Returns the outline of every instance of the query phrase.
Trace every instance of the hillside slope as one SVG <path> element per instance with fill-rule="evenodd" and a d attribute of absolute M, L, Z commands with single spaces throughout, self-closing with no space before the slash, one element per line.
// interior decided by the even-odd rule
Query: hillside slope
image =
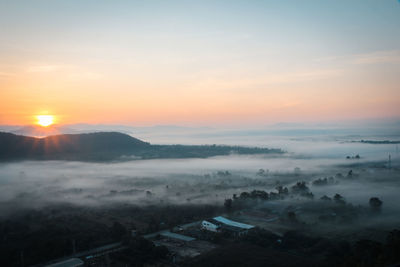
<path fill-rule="evenodd" d="M 67 160 L 90 161 L 103 161 L 127 159 L 177 158 L 203 158 L 221 155 L 228 155 L 233 153 L 242 154 L 255 154 L 282 153 L 281 149 L 253 148 L 249 147 L 227 146 L 205 145 L 188 146 L 186 145 L 153 145 L 135 138 L 128 135 L 117 132 L 104 132 L 81 134 L 67 134 L 50 136 L 43 138 L 36 138 L 0 132 L 0 161 L 19 160 Z"/>

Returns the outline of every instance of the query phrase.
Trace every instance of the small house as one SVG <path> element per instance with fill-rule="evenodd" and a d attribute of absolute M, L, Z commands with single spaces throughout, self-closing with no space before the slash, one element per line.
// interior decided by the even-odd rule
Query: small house
<path fill-rule="evenodd" d="M 201 228 L 209 231 L 216 232 L 220 232 L 221 224 L 213 219 L 206 219 L 208 220 L 203 220 L 201 224 Z"/>

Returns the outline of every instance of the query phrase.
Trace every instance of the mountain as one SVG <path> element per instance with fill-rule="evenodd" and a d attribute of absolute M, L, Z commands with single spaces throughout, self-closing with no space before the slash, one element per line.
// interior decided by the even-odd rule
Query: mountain
<path fill-rule="evenodd" d="M 67 134 L 50 136 L 43 138 L 39 138 L 16 135 L 11 133 L 0 133 L 0 159 L 6 160 L 7 159 L 74 159 L 78 160 L 83 159 L 110 159 L 114 157 L 122 155 L 125 153 L 131 153 L 150 145 L 150 144 L 139 140 L 128 135 L 116 132 L 101 132 L 99 133 L 77 134 Z"/>
<path fill-rule="evenodd" d="M 197 128 L 171 125 L 159 125 L 142 127 L 122 125 L 93 124 L 85 124 L 81 123 L 79 124 L 66 124 L 60 125 L 56 124 L 45 127 L 38 125 L 24 125 L 20 126 L 0 125 L 0 131 L 9 132 L 19 135 L 38 137 L 44 137 L 52 135 L 69 134 L 89 133 L 96 132 L 108 132 L 113 131 L 129 134 L 133 133 L 138 134 L 176 133 L 185 134 L 189 132 L 198 133 L 196 132 L 208 131 L 213 128 L 205 127 L 195 127 Z"/>
<path fill-rule="evenodd" d="M 233 153 L 242 154 L 251 154 L 284 153 L 279 149 L 257 148 L 246 147 L 206 145 L 198 146 L 174 145 L 151 145 L 151 144 L 125 134 L 117 132 L 104 132 L 80 134 L 69 134 L 55 135 L 42 138 L 29 137 L 8 133 L 0 132 L 0 161 L 19 160 L 66 160 L 89 161 L 101 161 L 139 159 L 170 158 L 203 158 L 221 155 L 228 155 Z"/>

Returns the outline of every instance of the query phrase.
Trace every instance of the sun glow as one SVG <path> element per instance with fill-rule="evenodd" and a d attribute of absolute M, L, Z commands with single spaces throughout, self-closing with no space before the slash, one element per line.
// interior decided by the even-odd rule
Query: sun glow
<path fill-rule="evenodd" d="M 50 115 L 39 115 L 35 117 L 37 118 L 37 124 L 39 124 L 41 126 L 46 127 L 52 125 L 54 122 L 54 116 Z"/>

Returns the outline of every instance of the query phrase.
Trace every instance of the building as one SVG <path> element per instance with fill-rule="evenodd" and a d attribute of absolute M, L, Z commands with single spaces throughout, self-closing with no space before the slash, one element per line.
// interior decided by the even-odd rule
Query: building
<path fill-rule="evenodd" d="M 223 224 L 224 225 L 228 225 L 230 226 L 239 228 L 248 230 L 254 228 L 254 226 L 252 225 L 241 223 L 233 221 L 221 216 L 217 216 L 219 217 L 214 217 L 213 219 Z"/>
<path fill-rule="evenodd" d="M 175 233 L 173 233 L 169 231 L 165 231 L 165 232 L 160 233 L 160 237 L 161 236 L 168 239 L 173 240 L 184 242 L 188 242 L 196 240 L 196 238 Z"/>
<path fill-rule="evenodd" d="M 231 233 L 235 236 L 241 236 L 247 234 L 249 230 L 254 228 L 254 226 L 252 225 L 242 223 L 230 220 L 226 218 L 221 216 L 218 216 L 211 219 L 203 220 L 201 225 L 202 229 L 203 229 L 214 232 L 227 232 Z"/>
<path fill-rule="evenodd" d="M 131 237 L 136 237 L 137 235 L 137 230 L 131 230 Z"/>
<path fill-rule="evenodd" d="M 201 224 L 201 228 L 209 231 L 216 232 L 220 232 L 221 230 L 221 223 L 213 219 L 206 219 L 208 220 L 203 220 Z"/>
<path fill-rule="evenodd" d="M 46 266 L 48 267 L 75 267 L 84 266 L 84 262 L 81 259 L 77 258 L 70 258 L 70 259 L 59 262 L 49 265 Z"/>

